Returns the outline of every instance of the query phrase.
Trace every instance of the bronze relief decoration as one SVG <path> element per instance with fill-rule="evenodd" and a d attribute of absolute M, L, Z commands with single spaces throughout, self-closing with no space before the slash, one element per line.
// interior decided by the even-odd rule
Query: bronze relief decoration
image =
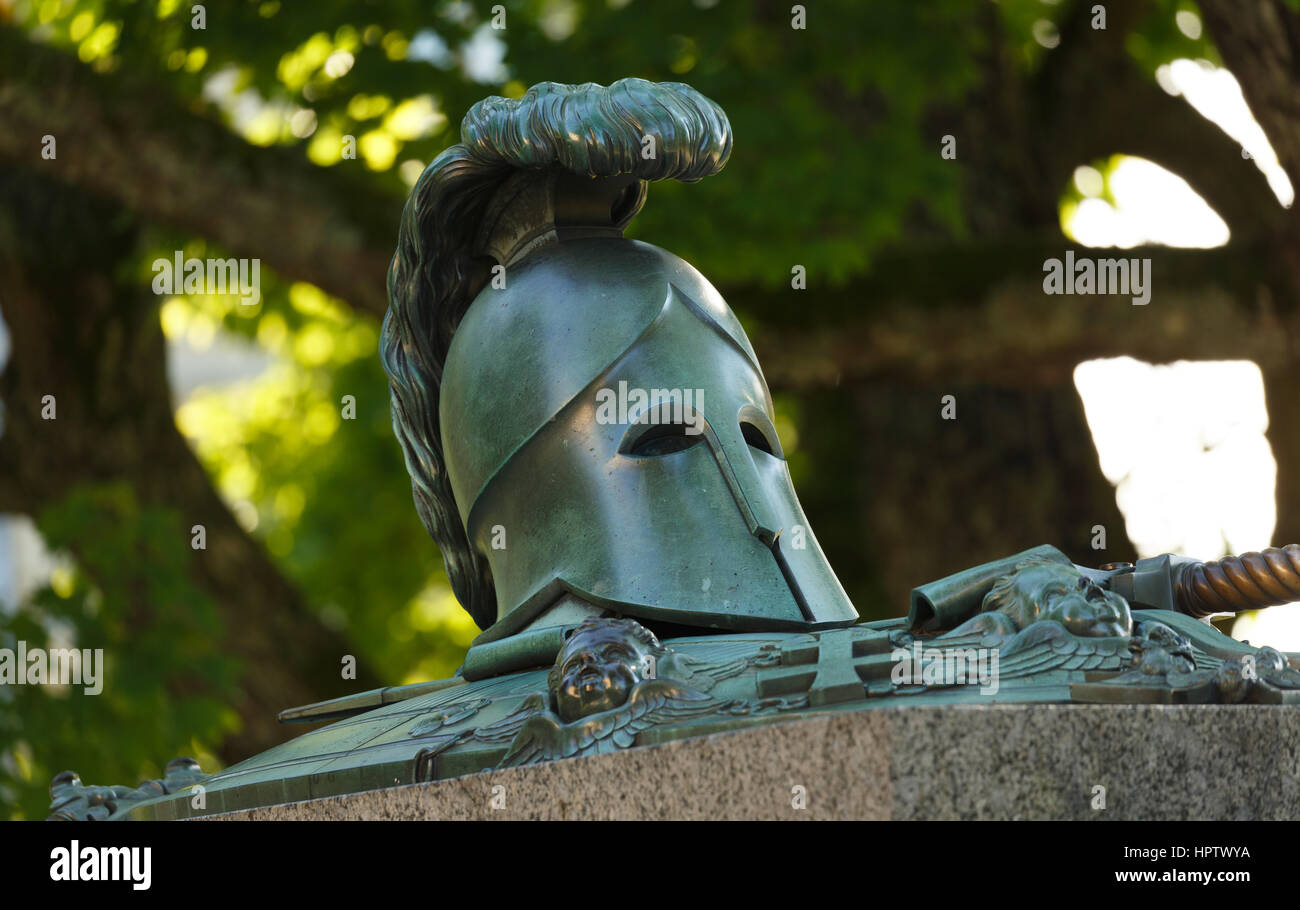
<path fill-rule="evenodd" d="M 616 751 L 831 712 L 948 704 L 1299 704 L 1300 676 L 1293 656 L 1233 640 L 1203 618 L 1300 599 L 1300 545 L 1206 563 L 1168 556 L 1100 567 L 1078 566 L 1053 546 L 1043 546 L 916 587 L 906 617 L 860 623 L 795 494 L 766 378 L 740 321 L 706 277 L 667 249 L 623 237 L 657 181 L 721 180 L 734 142 L 724 109 L 686 84 L 624 79 L 610 85 L 538 83 L 518 99 L 491 97 L 473 106 L 461 124 L 461 140 L 427 166 L 406 203 L 391 269 L 380 353 L 390 381 L 392 417 L 421 519 L 441 552 L 455 595 L 482 630 L 454 678 L 377 690 L 285 711 L 282 720 L 333 722 L 211 776 L 184 760 L 162 780 L 133 788 L 84 787 L 74 774 L 55 778 L 53 818 L 181 818 Z M 203 810 L 191 804 L 195 785 L 207 795 Z"/>

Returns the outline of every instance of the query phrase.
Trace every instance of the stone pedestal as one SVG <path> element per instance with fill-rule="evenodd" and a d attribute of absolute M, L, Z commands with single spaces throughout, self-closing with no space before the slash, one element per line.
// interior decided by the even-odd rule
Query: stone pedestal
<path fill-rule="evenodd" d="M 1001 706 L 923 707 L 848 711 L 597 756 L 227 814 L 222 819 L 312 820 L 325 819 L 863 819 L 1300 819 L 1300 711 L 1293 707 L 1244 705 L 1136 706 L 1011 705 Z"/>

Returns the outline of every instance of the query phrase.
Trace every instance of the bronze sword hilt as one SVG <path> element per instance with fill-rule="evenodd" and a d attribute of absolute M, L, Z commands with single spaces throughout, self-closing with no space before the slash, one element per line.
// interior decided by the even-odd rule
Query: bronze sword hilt
<path fill-rule="evenodd" d="M 1217 614 L 1230 614 L 1300 601 L 1300 545 L 1292 544 L 1206 562 L 1178 556 L 1166 555 L 1139 560 L 1136 565 L 1122 564 L 1084 572 L 1128 599 L 1133 606 L 1172 610 L 1200 619 Z"/>

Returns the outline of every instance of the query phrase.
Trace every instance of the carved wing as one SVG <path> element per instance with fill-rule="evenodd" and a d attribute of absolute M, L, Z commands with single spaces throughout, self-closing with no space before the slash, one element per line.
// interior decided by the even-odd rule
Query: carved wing
<path fill-rule="evenodd" d="M 1262 680 L 1278 688 L 1291 689 L 1300 689 L 1300 671 L 1288 667 L 1281 668 L 1269 668 L 1262 671 L 1259 675 Z"/>
<path fill-rule="evenodd" d="M 986 612 L 975 616 L 948 632 L 938 636 L 928 643 L 946 648 L 990 648 L 999 647 L 1007 642 L 1017 634 L 1018 630 L 1015 624 L 1010 618 L 999 612 Z"/>
<path fill-rule="evenodd" d="M 687 687 L 667 678 L 642 682 L 632 692 L 624 709 L 631 715 L 613 731 L 617 744 L 624 747 L 632 744 L 636 734 L 649 727 L 678 722 L 715 712 L 730 702 L 714 698 L 703 692 Z"/>
<path fill-rule="evenodd" d="M 533 693 L 526 697 L 515 711 L 502 719 L 474 730 L 472 734 L 472 740 L 492 744 L 505 744 L 511 742 L 530 719 L 539 716 L 553 716 L 546 704 L 545 696 L 539 693 Z"/>
<path fill-rule="evenodd" d="M 521 721 L 518 735 L 498 767 L 511 767 L 573 756 L 588 751 L 602 753 L 634 745 L 636 733 L 653 726 L 676 722 L 718 711 L 728 703 L 670 680 L 656 679 L 641 682 L 633 689 L 623 706 L 564 725 L 549 711 L 534 714 Z"/>
<path fill-rule="evenodd" d="M 1002 678 L 1014 678 L 1055 670 L 1097 670 L 1122 671 L 1132 664 L 1131 639 L 1126 637 L 1091 638 L 1072 635 L 1060 624 L 1054 621 L 1041 621 L 1031 625 L 1012 639 L 1001 652 L 999 658 L 999 673 Z"/>
<path fill-rule="evenodd" d="M 554 714 L 548 712 L 528 716 L 523 722 L 507 753 L 497 766 L 503 768 L 523 765 L 566 757 L 576 751 L 571 748 L 572 736 Z"/>

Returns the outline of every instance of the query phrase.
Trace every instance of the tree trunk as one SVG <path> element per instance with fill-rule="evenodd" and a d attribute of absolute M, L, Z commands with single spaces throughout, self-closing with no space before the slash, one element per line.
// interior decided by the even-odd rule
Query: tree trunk
<path fill-rule="evenodd" d="M 911 588 L 974 565 L 1046 543 L 1056 545 L 1077 563 L 1094 566 L 1135 556 L 1112 488 L 1102 475 L 1079 398 L 1071 383 L 1055 388 L 1000 388 L 961 381 L 921 385 L 878 379 L 853 383 L 817 397 L 801 422 L 803 458 L 819 466 L 797 480 L 809 521 L 863 618 L 878 619 L 905 614 Z M 943 419 L 943 398 L 953 395 L 956 419 Z M 1093 549 L 1097 526 L 1104 528 L 1105 549 Z M 854 478 L 847 489 L 833 478 Z"/>
<path fill-rule="evenodd" d="M 1269 429 L 1267 434 L 1277 466 L 1276 500 L 1277 512 L 1273 541 L 1278 547 L 1300 542 L 1300 421 L 1297 417 L 1300 400 L 1300 366 L 1293 364 L 1264 372 L 1265 393 L 1269 416 Z"/>
<path fill-rule="evenodd" d="M 116 206 L 64 188 L 49 180 L 10 171 L 0 181 L 0 307 L 11 334 L 12 353 L 0 381 L 5 410 L 0 447 L 0 509 L 34 515 L 81 484 L 126 481 L 141 503 L 166 506 L 181 513 L 174 544 L 191 559 L 193 579 L 214 599 L 223 620 L 223 653 L 242 660 L 241 699 L 235 706 L 243 727 L 220 748 L 224 759 L 243 758 L 289 738 L 274 716 L 284 708 L 377 686 L 377 674 L 360 664 L 357 680 L 341 680 L 341 658 L 352 652 L 345 640 L 313 615 L 260 546 L 238 524 L 216 494 L 207 475 L 175 426 L 165 368 L 164 342 L 158 317 L 159 299 L 141 291 L 134 279 L 121 280 L 121 265 L 134 250 L 133 219 Z M 204 526 L 207 549 L 191 550 L 191 527 Z M 43 397 L 54 396 L 57 419 L 42 420 Z"/>

